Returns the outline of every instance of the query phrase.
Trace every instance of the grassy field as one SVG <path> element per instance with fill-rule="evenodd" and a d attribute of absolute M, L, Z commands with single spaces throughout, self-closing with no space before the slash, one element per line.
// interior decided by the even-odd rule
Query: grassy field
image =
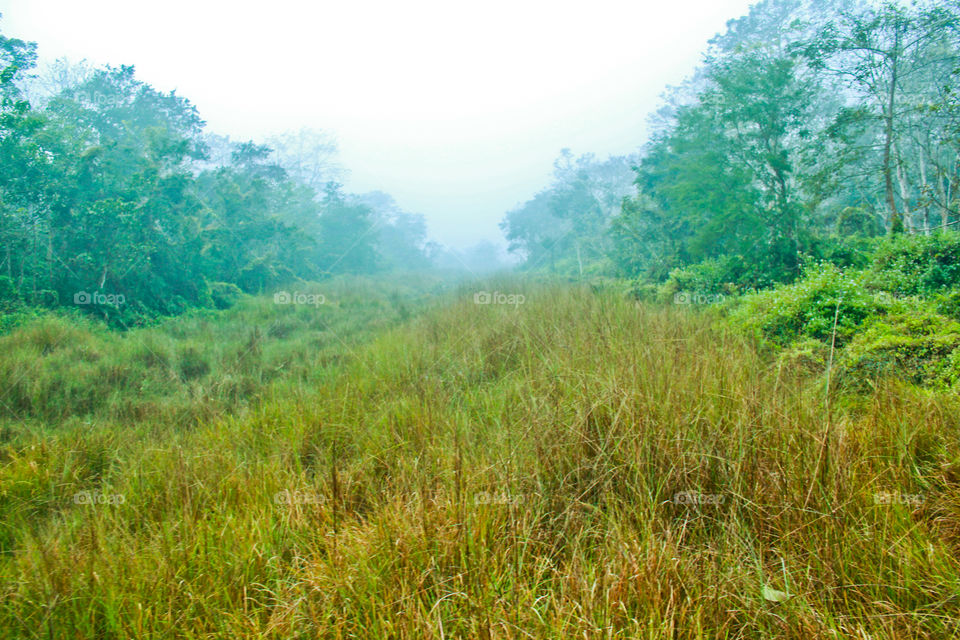
<path fill-rule="evenodd" d="M 351 280 L 317 285 L 323 305 L 276 305 L 272 298 L 252 299 L 227 312 L 182 318 L 121 334 L 59 317 L 31 321 L 0 337 L 2 448 L 0 452 L 0 638 L 949 638 L 960 634 L 960 399 L 887 381 L 864 395 L 840 395 L 829 389 L 823 371 L 784 366 L 710 311 L 632 302 L 614 290 L 507 280 L 451 288 L 430 280 L 397 288 L 385 282 Z M 514 295 L 513 304 L 475 304 L 480 289 Z"/>

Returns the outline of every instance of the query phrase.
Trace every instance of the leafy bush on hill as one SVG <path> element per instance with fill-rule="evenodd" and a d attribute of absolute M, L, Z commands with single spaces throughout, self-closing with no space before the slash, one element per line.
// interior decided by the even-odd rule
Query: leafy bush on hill
<path fill-rule="evenodd" d="M 744 266 L 731 256 L 724 256 L 717 259 L 709 259 L 699 263 L 671 271 L 669 277 L 662 287 L 662 294 L 664 298 L 672 298 L 673 294 L 683 291 L 694 292 L 702 294 L 720 294 L 729 295 L 736 292 L 744 282 L 745 271 Z"/>
<path fill-rule="evenodd" d="M 842 378 L 855 383 L 890 375 L 924 386 L 950 387 L 960 381 L 960 322 L 935 314 L 922 307 L 873 321 L 854 337 L 843 351 L 839 364 Z"/>
<path fill-rule="evenodd" d="M 960 288 L 960 233 L 940 233 L 932 236 L 898 236 L 887 239 L 879 244 L 873 257 L 872 266 L 866 271 L 864 282 L 869 288 L 904 295 L 920 295 L 938 293 L 953 289 Z"/>
<path fill-rule="evenodd" d="M 800 338 L 810 338 L 825 342 L 831 342 L 836 319 L 836 344 L 841 345 L 850 339 L 867 318 L 886 313 L 897 303 L 892 297 L 876 295 L 867 289 L 856 272 L 846 272 L 830 264 L 824 264 L 815 270 L 808 270 L 804 277 L 795 283 L 747 295 L 732 316 L 736 324 L 778 345 L 787 345 Z"/>
<path fill-rule="evenodd" d="M 835 322 L 838 371 L 847 388 L 860 388 L 867 382 L 887 375 L 928 387 L 951 388 L 960 381 L 960 287 L 960 238 L 951 233 L 929 237 L 900 237 L 883 240 L 878 246 L 874 262 L 866 271 L 846 270 L 826 262 L 809 268 L 798 282 L 742 297 L 731 316 L 733 322 L 760 338 L 785 348 L 779 359 L 809 370 L 823 368 L 828 346 L 832 342 Z"/>

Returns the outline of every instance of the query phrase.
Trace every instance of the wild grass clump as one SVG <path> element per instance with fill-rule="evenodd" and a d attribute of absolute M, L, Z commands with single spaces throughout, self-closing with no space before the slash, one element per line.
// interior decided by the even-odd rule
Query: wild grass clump
<path fill-rule="evenodd" d="M 681 306 L 638 305 L 621 294 L 582 287 L 498 280 L 464 288 L 444 307 L 417 310 L 402 324 L 378 327 L 375 313 L 354 316 L 356 342 L 329 348 L 322 360 L 286 362 L 284 384 L 268 384 L 246 410 L 217 414 L 189 429 L 162 429 L 148 439 L 94 416 L 86 427 L 23 433 L 2 449 L 3 554 L 0 558 L 0 637 L 487 638 L 549 637 L 680 638 L 950 637 L 955 633 L 960 589 L 960 401 L 886 379 L 855 403 L 834 403 L 816 374 L 780 366 L 745 333 Z M 283 360 L 287 342 L 306 344 L 324 330 L 304 317 L 273 344 L 260 336 L 259 376 Z M 172 347 L 173 360 L 186 348 L 205 353 L 205 339 Z M 225 377 L 219 351 L 210 353 L 210 376 Z M 224 328 L 235 348 L 246 333 L 227 322 Z M 373 310 L 396 306 L 388 297 L 363 303 Z M 475 295 L 497 291 L 512 305 Z M 254 300 L 248 318 L 271 309 Z M 180 366 L 170 373 L 184 384 Z"/>

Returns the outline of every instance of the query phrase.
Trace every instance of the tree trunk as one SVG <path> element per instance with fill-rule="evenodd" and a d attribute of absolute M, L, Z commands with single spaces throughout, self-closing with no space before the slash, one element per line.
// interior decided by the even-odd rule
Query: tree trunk
<path fill-rule="evenodd" d="M 891 80 L 887 98 L 887 103 L 884 115 L 885 127 L 885 134 L 883 158 L 883 168 L 887 203 L 890 214 L 890 233 L 902 233 L 903 225 L 896 205 L 893 182 L 891 150 L 893 142 L 894 122 L 894 109 L 898 68 L 899 30 L 898 28 L 891 63 Z"/>
<path fill-rule="evenodd" d="M 939 194 L 939 200 L 938 207 L 940 211 L 940 228 L 941 230 L 946 228 L 949 216 L 949 184 L 946 176 L 941 170 L 936 183 Z"/>
<path fill-rule="evenodd" d="M 923 148 L 918 148 L 918 162 L 921 184 L 921 192 L 924 203 L 923 212 L 923 233 L 928 236 L 931 234 L 930 223 L 930 207 L 929 203 L 930 199 L 930 193 L 927 181 L 926 165 L 924 157 L 924 152 Z"/>
<path fill-rule="evenodd" d="M 909 192 L 904 174 L 903 168 L 902 157 L 900 153 L 899 147 L 895 144 L 896 156 L 896 175 L 901 197 L 901 202 L 904 206 L 903 219 L 905 229 L 908 233 L 913 231 L 913 223 L 912 216 L 908 215 L 910 213 Z"/>

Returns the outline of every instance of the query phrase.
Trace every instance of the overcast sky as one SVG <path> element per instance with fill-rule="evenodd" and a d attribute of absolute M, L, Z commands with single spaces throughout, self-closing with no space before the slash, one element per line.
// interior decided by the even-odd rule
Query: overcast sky
<path fill-rule="evenodd" d="M 604 156 L 632 152 L 645 142 L 646 116 L 657 108 L 664 86 L 680 82 L 699 63 L 708 39 L 749 8 L 749 0 L 583 0 L 579 2 L 508 0 L 465 3 L 452 0 L 273 0 L 269 2 L 210 2 L 203 0 L 0 0 L 0 29 L 4 34 L 38 42 L 41 62 L 64 56 L 97 64 L 134 64 L 139 78 L 164 91 L 175 89 L 195 104 L 213 132 L 257 140 L 274 133 L 308 127 L 333 132 L 339 141 L 341 162 L 350 172 L 346 187 L 352 191 L 386 190 L 406 209 L 426 215 L 432 237 L 457 247 L 482 239 L 501 240 L 497 224 L 505 212 L 548 184 L 553 160 L 563 147 Z"/>

